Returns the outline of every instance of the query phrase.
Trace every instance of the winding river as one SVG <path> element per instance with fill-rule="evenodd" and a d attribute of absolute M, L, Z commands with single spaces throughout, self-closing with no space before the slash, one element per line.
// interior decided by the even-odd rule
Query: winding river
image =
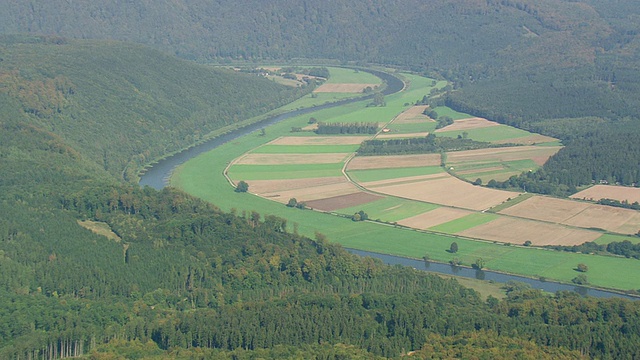
<path fill-rule="evenodd" d="M 339 106 L 367 99 L 374 96 L 369 96 L 342 100 L 313 107 L 296 110 L 268 118 L 209 140 L 163 159 L 148 169 L 141 177 L 139 184 L 143 186 L 149 186 L 159 190 L 168 185 L 169 178 L 175 168 L 192 158 L 216 148 L 223 144 L 289 118 L 323 109 Z M 478 270 L 462 267 L 456 267 L 440 263 L 428 262 L 396 256 L 351 249 L 348 250 L 352 253 L 362 256 L 368 256 L 380 259 L 387 264 L 409 266 L 419 270 L 505 283 L 515 281 L 529 284 L 532 288 L 539 289 L 549 292 L 564 291 L 574 291 L 584 296 L 588 295 L 598 297 L 617 297 L 638 300 L 638 298 L 614 292 L 600 290 L 553 282 L 542 281 L 524 277 L 483 270 Z M 400 79 L 387 73 L 373 70 L 365 70 L 382 79 L 386 83 L 386 87 L 383 91 L 383 95 L 390 95 L 403 90 L 405 85 Z"/>

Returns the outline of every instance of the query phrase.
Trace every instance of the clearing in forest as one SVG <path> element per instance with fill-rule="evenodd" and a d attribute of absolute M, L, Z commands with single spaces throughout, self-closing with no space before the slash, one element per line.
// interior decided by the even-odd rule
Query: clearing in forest
<path fill-rule="evenodd" d="M 601 199 L 612 199 L 620 201 L 626 201 L 630 203 L 640 202 L 640 188 L 606 185 L 595 185 L 587 189 L 579 192 L 571 196 L 571 198 L 597 201 Z"/>

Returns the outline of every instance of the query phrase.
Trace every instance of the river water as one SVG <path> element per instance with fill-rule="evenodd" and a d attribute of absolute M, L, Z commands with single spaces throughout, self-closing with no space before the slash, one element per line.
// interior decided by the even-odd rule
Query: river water
<path fill-rule="evenodd" d="M 261 121 L 230 132 L 202 143 L 163 159 L 148 169 L 141 177 L 139 185 L 144 186 L 149 186 L 159 190 L 166 186 L 173 170 L 178 166 L 196 156 L 214 149 L 228 142 L 292 117 L 324 109 L 364 100 L 372 96 L 343 100 L 314 107 L 296 110 L 279 115 L 267 118 Z M 450 265 L 406 258 L 358 250 L 348 249 L 352 253 L 362 256 L 368 256 L 380 259 L 384 262 L 391 265 L 403 265 L 426 271 L 478 279 L 489 280 L 501 283 L 506 283 L 510 281 L 516 281 L 529 284 L 533 288 L 550 292 L 563 291 L 574 291 L 582 295 L 588 295 L 598 297 L 617 297 L 638 300 L 637 298 L 618 293 L 532 279 L 524 277 L 483 270 L 478 270 L 462 267 L 454 267 Z M 404 87 L 404 83 L 396 77 L 386 73 L 371 70 L 367 71 L 381 78 L 387 85 L 383 92 L 384 96 L 400 92 Z"/>

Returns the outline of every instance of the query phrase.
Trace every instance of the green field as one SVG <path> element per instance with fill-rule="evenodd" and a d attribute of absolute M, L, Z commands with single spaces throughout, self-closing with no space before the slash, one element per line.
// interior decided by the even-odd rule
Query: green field
<path fill-rule="evenodd" d="M 489 142 L 500 141 L 525 137 L 529 136 L 534 134 L 527 131 L 515 128 L 505 125 L 500 125 L 496 126 L 492 126 L 488 127 L 464 130 L 439 132 L 438 131 L 437 136 L 455 137 L 462 136 L 465 131 L 468 135 L 467 137 L 476 141 Z"/>
<path fill-rule="evenodd" d="M 506 180 L 513 175 L 518 175 L 526 171 L 532 170 L 534 171 L 540 167 L 533 160 L 527 159 L 519 160 L 497 162 L 471 163 L 455 163 L 447 164 L 447 166 L 454 167 L 457 176 L 473 182 L 477 178 L 483 179 L 482 180 L 485 185 L 489 180 L 494 179 L 498 181 L 502 181 Z M 483 169 L 488 169 L 495 167 L 503 167 L 499 170 L 483 171 Z M 468 170 L 477 170 L 477 172 L 473 172 L 462 174 L 459 173 Z"/>
<path fill-rule="evenodd" d="M 251 153 L 270 154 L 303 154 L 336 153 L 354 153 L 359 147 L 359 145 L 265 145 L 251 151 Z M 363 137 L 363 141 L 368 138 Z"/>
<path fill-rule="evenodd" d="M 402 134 L 422 132 L 431 132 L 435 130 L 436 124 L 435 122 L 426 121 L 423 123 L 401 124 L 392 123 L 387 126 L 391 131 L 391 134 L 398 133 Z"/>
<path fill-rule="evenodd" d="M 492 221 L 498 218 L 500 216 L 495 214 L 479 213 L 473 213 L 458 219 L 447 222 L 430 228 L 430 230 L 451 234 L 454 234 Z"/>
<path fill-rule="evenodd" d="M 516 246 L 509 246 L 433 233 L 409 230 L 371 222 L 354 222 L 347 219 L 318 212 L 287 208 L 281 204 L 246 193 L 236 193 L 221 173 L 230 161 L 251 150 L 289 132 L 292 126 L 297 126 L 311 116 L 315 116 L 320 120 L 321 112 L 286 120 L 268 128 L 265 137 L 255 133 L 225 144 L 210 152 L 200 155 L 177 168 L 171 179 L 171 185 L 210 202 L 227 211 L 234 209 L 238 214 L 249 211 L 256 211 L 262 214 L 273 214 L 287 219 L 289 230 L 295 229 L 301 234 L 313 237 L 315 232 L 323 233 L 332 241 L 347 247 L 415 258 L 421 258 L 426 254 L 435 261 L 447 262 L 455 256 L 468 266 L 481 257 L 489 269 L 536 277 L 542 276 L 568 282 L 578 274 L 574 269 L 579 262 L 589 266 L 588 279 L 593 285 L 621 289 L 640 289 L 640 276 L 619 276 L 620 269 L 624 269 L 625 274 L 640 274 L 640 260 L 580 254 Z M 429 91 L 429 86 L 419 87 L 420 84 L 431 84 L 430 80 L 407 74 L 412 86 L 406 93 L 387 96 L 387 108 L 365 108 L 366 102 L 355 103 L 345 107 L 345 111 L 353 113 L 363 109 L 371 110 L 378 109 L 387 114 L 392 107 L 399 113 L 405 102 L 413 103 Z M 262 171 L 251 165 L 245 169 L 234 166 L 231 170 L 237 174 L 252 175 L 262 178 L 274 173 L 273 169 Z M 279 168 L 277 173 L 291 179 L 291 171 L 310 176 L 306 168 L 297 166 L 297 170 L 293 168 Z M 329 168 L 311 170 L 336 174 L 341 164 L 330 164 Z M 390 207 L 374 203 L 369 204 L 372 208 L 370 217 L 376 219 L 374 207 L 379 206 L 378 212 Z M 447 252 L 452 241 L 456 241 L 460 247 L 458 253 L 452 254 Z M 330 109 L 333 116 L 340 116 L 338 109 Z M 406 176 L 394 169 L 396 176 Z M 233 178 L 240 181 L 244 178 L 237 178 L 234 173 Z M 519 196 L 514 202 L 525 196 Z"/>
<path fill-rule="evenodd" d="M 640 243 L 640 237 L 638 236 L 628 236 L 613 234 L 604 234 L 599 238 L 594 241 L 598 244 L 608 244 L 612 242 L 618 242 L 629 241 L 635 244 Z"/>
<path fill-rule="evenodd" d="M 333 93 L 319 92 L 306 95 L 294 102 L 279 108 L 280 111 L 288 111 L 298 109 L 305 108 L 322 105 L 326 103 L 330 103 L 349 98 L 359 97 L 364 95 L 349 93 Z"/>
<path fill-rule="evenodd" d="M 437 174 L 444 172 L 444 168 L 437 166 L 430 166 L 424 167 L 397 168 L 379 169 L 356 170 L 348 172 L 348 175 L 357 182 L 367 182 L 391 179 L 404 177 Z"/>
<path fill-rule="evenodd" d="M 474 116 L 468 114 L 459 112 L 445 106 L 439 106 L 441 107 L 436 107 L 433 109 L 437 112 L 438 116 L 447 116 L 453 119 L 454 120 L 464 119 L 473 117 Z"/>
<path fill-rule="evenodd" d="M 228 172 L 229 177 L 235 180 L 246 180 L 244 181 L 254 180 L 294 179 L 342 176 L 341 170 L 343 165 L 342 163 L 333 163 L 331 164 L 296 164 L 274 165 L 244 165 L 246 164 L 233 165 Z"/>
<path fill-rule="evenodd" d="M 379 220 L 387 222 L 394 222 L 430 211 L 439 207 L 438 205 L 392 197 L 385 197 L 385 198 L 365 204 L 339 210 L 338 213 L 350 215 L 362 210 L 368 215 L 370 219 Z"/>

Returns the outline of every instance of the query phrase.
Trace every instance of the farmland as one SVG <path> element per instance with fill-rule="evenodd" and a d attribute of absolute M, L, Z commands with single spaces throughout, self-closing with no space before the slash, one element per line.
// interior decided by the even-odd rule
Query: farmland
<path fill-rule="evenodd" d="M 625 201 L 629 203 L 640 202 L 640 188 L 625 187 L 621 186 L 600 185 L 596 185 L 572 195 L 571 197 L 577 199 L 583 199 L 595 201 L 602 199 L 614 199 L 622 202 Z"/>
<path fill-rule="evenodd" d="M 612 234 L 575 222 L 557 223 L 549 219 L 526 218 L 514 212 L 532 198 L 527 194 L 476 186 L 452 176 L 440 166 L 440 154 L 425 154 L 382 157 L 352 157 L 358 143 L 370 136 L 319 136 L 310 132 L 302 135 L 288 131 L 295 126 L 306 126 L 309 115 L 326 122 L 377 122 L 391 129 L 398 119 L 406 125 L 433 125 L 432 121 L 422 117 L 418 107 L 405 106 L 429 92 L 431 80 L 406 74 L 412 85 L 402 93 L 386 97 L 387 107 L 367 107 L 365 101 L 291 118 L 268 128 L 264 134 L 251 134 L 191 160 L 176 170 L 171 180 L 172 184 L 223 208 L 243 212 L 256 211 L 263 214 L 273 214 L 287 219 L 290 228 L 309 237 L 319 232 L 347 247 L 420 258 L 427 253 L 432 260 L 448 262 L 454 255 L 447 252 L 450 243 L 455 240 L 461 248 L 455 257 L 467 265 L 479 258 L 485 260 L 486 268 L 537 277 L 543 276 L 568 282 L 575 276 L 574 265 L 583 261 L 591 270 L 589 280 L 592 284 L 623 289 L 640 289 L 640 278 L 614 279 L 616 265 L 640 270 L 638 263 L 619 258 L 556 252 L 506 244 L 522 245 L 527 239 L 534 245 L 575 244 L 593 240 L 598 242 L 617 241 L 625 236 Z M 517 146 L 446 154 L 447 166 L 452 165 L 459 176 L 470 177 L 483 173 L 504 172 L 508 166 L 518 170 L 536 166 L 558 150 L 558 146 Z M 534 138 L 539 135 L 475 119 L 457 130 L 438 134 L 467 133 L 468 138 L 498 141 L 521 138 Z M 358 222 L 320 212 L 284 207 L 291 197 L 306 203 L 309 208 L 348 215 L 363 210 L 372 219 L 388 223 Z M 222 174 L 228 165 L 227 175 L 234 181 L 246 180 L 250 194 L 235 194 Z M 459 119 L 472 119 L 468 114 L 453 114 Z M 614 228 L 619 232 L 626 223 Z M 556 140 L 544 138 L 548 144 Z M 350 178 L 343 176 L 343 167 Z M 491 128 L 497 133 L 485 132 Z"/>

